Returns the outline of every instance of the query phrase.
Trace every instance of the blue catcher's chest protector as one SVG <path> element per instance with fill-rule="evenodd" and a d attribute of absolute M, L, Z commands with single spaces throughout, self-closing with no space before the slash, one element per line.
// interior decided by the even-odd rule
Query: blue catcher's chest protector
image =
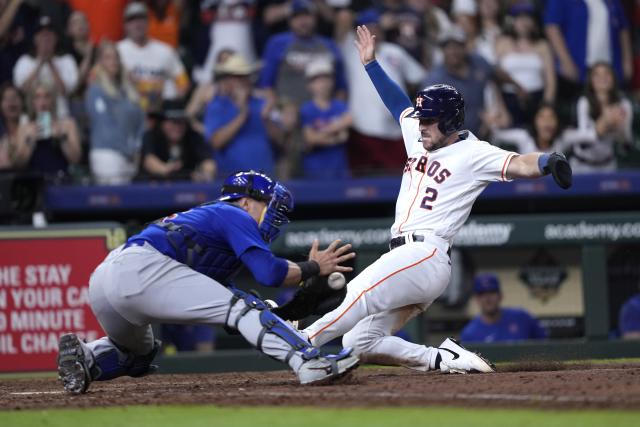
<path fill-rule="evenodd" d="M 246 212 L 240 208 L 225 202 L 217 202 L 196 207 L 188 211 L 171 215 L 156 222 L 128 240 L 128 244 L 148 242 L 160 252 L 227 286 L 242 265 L 240 257 L 248 248 L 255 247 L 269 249 L 260 234 L 256 221 Z"/>

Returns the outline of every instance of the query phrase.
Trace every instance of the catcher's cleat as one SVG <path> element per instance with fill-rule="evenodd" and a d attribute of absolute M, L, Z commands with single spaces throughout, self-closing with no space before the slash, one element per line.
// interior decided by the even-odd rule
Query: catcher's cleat
<path fill-rule="evenodd" d="M 320 356 L 316 358 L 304 362 L 297 373 L 300 383 L 304 385 L 309 384 L 319 385 L 328 383 L 344 376 L 349 372 L 357 367 L 359 363 L 359 359 L 350 353 L 353 351 L 349 348 L 345 348 L 340 353 L 333 355 Z"/>
<path fill-rule="evenodd" d="M 495 372 L 496 368 L 492 363 L 480 355 L 465 349 L 454 338 L 448 338 L 439 346 L 438 351 L 440 359 L 440 370 L 444 373 L 474 373 L 478 372 L 485 373 Z"/>
<path fill-rule="evenodd" d="M 85 355 L 83 347 L 78 337 L 74 334 L 65 334 L 60 337 L 59 342 L 59 352 L 57 360 L 59 379 L 67 392 L 73 394 L 81 394 L 86 392 L 89 386 L 91 379 L 88 366 L 85 359 Z"/>

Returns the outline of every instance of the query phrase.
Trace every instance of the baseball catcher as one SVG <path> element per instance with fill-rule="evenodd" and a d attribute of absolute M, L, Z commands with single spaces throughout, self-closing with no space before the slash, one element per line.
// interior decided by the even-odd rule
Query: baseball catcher
<path fill-rule="evenodd" d="M 325 382 L 341 376 L 357 366 L 358 360 L 348 348 L 334 355 L 323 355 L 296 330 L 271 311 L 263 300 L 233 286 L 232 279 L 241 267 L 247 267 L 258 282 L 266 286 L 294 286 L 315 276 L 353 270 L 341 265 L 355 256 L 350 245 L 342 245 L 336 240 L 323 250 L 318 250 L 317 240 L 312 246 L 309 261 L 296 263 L 276 257 L 267 246 L 280 234 L 283 226 L 289 222 L 287 215 L 293 208 L 293 196 L 284 186 L 261 173 L 247 171 L 233 174 L 224 181 L 220 197 L 214 201 L 164 218 L 148 226 L 110 254 L 96 269 L 90 279 L 89 298 L 91 307 L 107 336 L 88 343 L 82 343 L 75 334 L 65 334 L 59 339 L 58 371 L 63 387 L 72 394 L 84 393 L 92 381 L 103 381 L 122 376 L 139 377 L 153 372 L 156 368 L 152 363 L 160 347 L 159 342 L 154 339 L 151 322 L 219 325 L 236 330 L 260 351 L 290 366 L 302 384 Z M 309 286 L 309 292 L 316 293 L 317 287 Z"/>

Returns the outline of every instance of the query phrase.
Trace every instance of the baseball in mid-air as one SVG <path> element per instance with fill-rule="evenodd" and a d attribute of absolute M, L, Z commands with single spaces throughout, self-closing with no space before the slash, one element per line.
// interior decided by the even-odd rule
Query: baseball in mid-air
<path fill-rule="evenodd" d="M 345 276 L 342 273 L 338 272 L 334 272 L 329 275 L 329 276 L 327 281 L 330 288 L 334 290 L 339 290 L 343 288 L 345 286 L 346 282 Z"/>

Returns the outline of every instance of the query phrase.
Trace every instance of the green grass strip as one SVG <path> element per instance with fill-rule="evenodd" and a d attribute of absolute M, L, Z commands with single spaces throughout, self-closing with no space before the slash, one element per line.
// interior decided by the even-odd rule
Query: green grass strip
<path fill-rule="evenodd" d="M 359 426 L 375 427 L 404 426 L 450 426 L 497 427 L 504 426 L 541 427 L 564 427 L 569 426 L 592 427 L 600 426 L 637 427 L 640 416 L 640 411 L 586 410 L 575 410 L 559 411 L 555 410 L 430 408 L 352 408 L 344 409 L 330 408 L 250 407 L 178 406 L 134 406 L 126 407 L 87 409 L 73 409 L 0 412 L 0 423 L 3 427 L 68 426 L 86 425 L 91 427 L 114 426 L 139 426 L 162 427 L 167 426 L 192 427 L 229 426 L 233 427 L 288 426 L 320 427 Z"/>
<path fill-rule="evenodd" d="M 22 379 L 37 378 L 57 378 L 58 375 L 57 372 L 49 371 L 43 371 L 39 372 L 32 372 L 10 373 L 0 373 L 0 380 Z"/>

